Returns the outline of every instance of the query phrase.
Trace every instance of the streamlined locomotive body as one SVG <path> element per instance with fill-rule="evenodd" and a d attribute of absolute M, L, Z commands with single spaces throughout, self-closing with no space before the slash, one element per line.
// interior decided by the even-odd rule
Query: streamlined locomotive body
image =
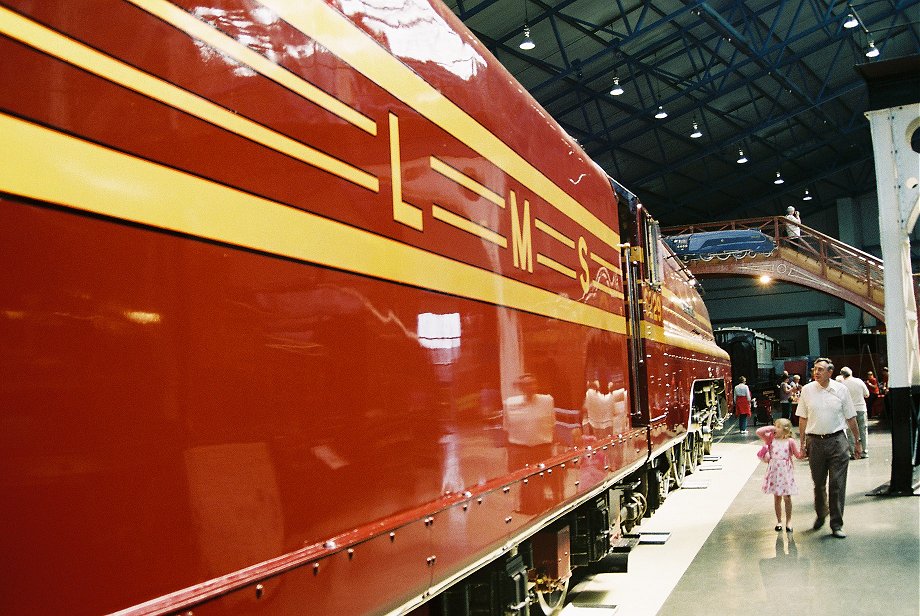
<path fill-rule="evenodd" d="M 8 614 L 372 614 L 410 611 L 519 614 L 558 607 L 572 568 L 602 558 L 695 464 L 710 430 L 724 416 L 730 382 L 728 358 L 714 343 L 708 316 L 690 277 L 658 237 L 656 224 L 635 197 L 604 174 L 441 3 L 422 0 L 30 1 L 2 0 L 0 9 L 0 242 L 4 280 L 0 290 L 3 521 L 1 612 Z"/>

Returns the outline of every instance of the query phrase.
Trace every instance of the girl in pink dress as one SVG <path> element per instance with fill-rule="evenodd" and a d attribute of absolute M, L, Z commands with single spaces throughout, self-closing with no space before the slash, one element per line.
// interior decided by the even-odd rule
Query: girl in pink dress
<path fill-rule="evenodd" d="M 782 516 L 783 504 L 785 508 L 785 531 L 792 533 L 791 525 L 792 507 L 791 496 L 799 493 L 795 482 L 792 456 L 801 459 L 802 455 L 795 440 L 792 436 L 792 425 L 789 419 L 782 418 L 776 420 L 773 426 L 765 426 L 758 429 L 755 434 L 765 441 L 763 460 L 769 464 L 762 485 L 763 493 L 774 495 L 774 505 L 777 523 L 775 527 L 776 531 L 783 531 Z"/>

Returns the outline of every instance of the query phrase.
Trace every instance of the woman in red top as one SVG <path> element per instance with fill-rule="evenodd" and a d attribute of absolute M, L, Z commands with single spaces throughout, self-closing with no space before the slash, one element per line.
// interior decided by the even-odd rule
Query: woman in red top
<path fill-rule="evenodd" d="M 867 404 L 868 414 L 870 417 L 875 416 L 874 407 L 875 401 L 877 400 L 879 392 L 879 385 L 877 380 L 872 371 L 868 371 L 864 381 L 869 391 L 869 397 L 867 400 Z"/>
<path fill-rule="evenodd" d="M 746 376 L 740 376 L 738 385 L 734 387 L 735 408 L 735 412 L 739 420 L 739 429 L 741 434 L 746 436 L 747 432 L 747 423 L 751 413 L 751 393 L 749 388 L 746 383 Z"/>

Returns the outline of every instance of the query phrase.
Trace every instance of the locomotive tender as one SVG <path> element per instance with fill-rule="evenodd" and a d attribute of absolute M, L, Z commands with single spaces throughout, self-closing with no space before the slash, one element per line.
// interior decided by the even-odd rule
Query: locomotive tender
<path fill-rule="evenodd" d="M 572 568 L 600 559 L 695 466 L 711 427 L 725 414 L 731 375 L 727 355 L 714 344 L 707 312 L 687 273 L 658 236 L 657 225 L 632 194 L 607 177 L 438 0 L 99 0 L 2 0 L 0 9 L 0 241 L 4 281 L 0 288 L 0 401 L 2 405 L 3 573 L 0 614 L 374 614 L 396 612 L 525 614 L 559 608 Z"/>

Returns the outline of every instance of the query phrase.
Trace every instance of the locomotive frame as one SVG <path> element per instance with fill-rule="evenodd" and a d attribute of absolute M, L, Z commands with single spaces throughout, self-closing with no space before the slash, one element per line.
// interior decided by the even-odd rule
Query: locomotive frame
<path fill-rule="evenodd" d="M 0 242 L 7 279 L 0 289 L 3 429 L 3 519 L 18 531 L 2 538 L 7 592 L 0 599 L 3 613 L 203 614 L 472 612 L 528 614 L 533 604 L 551 612 L 560 607 L 572 569 L 623 548 L 623 535 L 693 469 L 725 413 L 731 384 L 727 356 L 714 344 L 708 315 L 690 276 L 660 239 L 655 221 L 630 192 L 606 176 L 442 4 L 419 1 L 394 5 L 332 0 L 110 1 L 79 8 L 71 3 L 6 0 L 0 6 L 0 136 Z"/>

